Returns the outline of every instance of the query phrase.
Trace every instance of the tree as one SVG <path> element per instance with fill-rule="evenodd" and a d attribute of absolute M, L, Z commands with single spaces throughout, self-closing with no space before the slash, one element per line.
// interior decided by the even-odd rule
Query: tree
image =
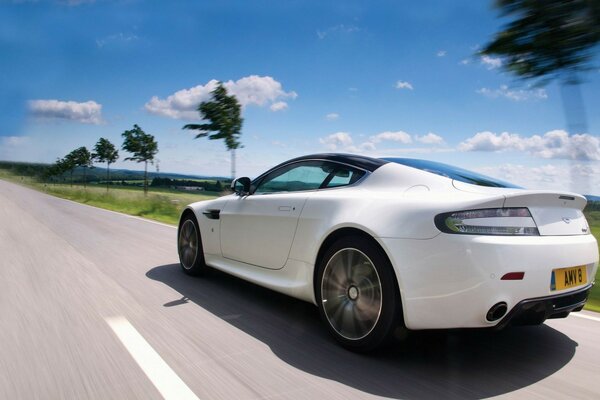
<path fill-rule="evenodd" d="M 86 147 L 82 146 L 72 151 L 67 157 L 69 157 L 74 167 L 79 167 L 83 168 L 84 178 L 84 188 L 86 188 L 87 182 L 87 176 L 86 172 L 88 168 L 92 168 L 93 166 L 92 162 L 93 162 L 92 154 Z"/>
<path fill-rule="evenodd" d="M 591 61 L 600 40 L 600 1 L 596 0 L 496 0 L 495 5 L 500 8 L 503 16 L 513 18 L 480 53 L 488 55 L 496 55 L 502 57 L 505 68 L 520 78 L 534 80 L 539 85 L 544 85 L 555 79 L 561 82 L 561 93 L 568 131 L 572 134 L 588 133 L 585 112 L 579 84 L 581 72 L 591 69 Z M 577 178 L 578 174 L 573 164 L 571 170 L 572 186 Z M 582 182 L 586 187 L 588 182 Z"/>
<path fill-rule="evenodd" d="M 596 0 L 496 0 L 495 4 L 505 17 L 514 17 L 513 21 L 509 22 L 482 51 L 483 54 L 500 56 L 504 58 L 506 68 L 520 77 L 528 79 L 541 79 L 543 84 L 558 77 L 565 83 L 577 83 L 576 73 L 589 69 L 589 63 L 593 57 L 594 48 L 600 41 L 600 2 Z"/>
<path fill-rule="evenodd" d="M 235 150 L 241 147 L 240 138 L 243 120 L 241 117 L 241 106 L 234 95 L 228 95 L 227 90 L 220 81 L 211 93 L 212 97 L 210 101 L 202 102 L 197 109 L 200 113 L 201 119 L 208 122 L 200 124 L 187 124 L 182 128 L 201 131 L 196 136 L 196 138 L 207 137 L 211 140 L 224 140 L 227 150 L 231 152 L 231 171 L 232 179 L 235 178 Z"/>
<path fill-rule="evenodd" d="M 110 164 L 115 162 L 118 158 L 118 151 L 115 147 L 109 140 L 104 138 L 100 138 L 96 144 L 94 150 L 93 158 L 99 162 L 103 163 L 104 161 L 107 165 L 106 174 L 106 187 L 107 193 L 109 189 L 110 171 L 109 173 Z"/>
<path fill-rule="evenodd" d="M 581 96 L 579 89 L 580 73 L 589 69 L 596 47 L 600 41 L 600 0 L 495 0 L 495 6 L 500 8 L 503 16 L 513 18 L 480 53 L 487 55 L 496 55 L 502 57 L 506 69 L 521 78 L 535 80 L 537 84 L 544 85 L 555 79 L 560 80 L 564 107 L 570 133 L 583 133 L 587 131 Z"/>
<path fill-rule="evenodd" d="M 63 176 L 64 173 L 68 171 L 68 167 L 67 164 L 64 159 L 57 158 L 57 160 L 46 170 L 45 174 L 45 178 L 49 179 L 55 177 L 59 177 Z"/>
<path fill-rule="evenodd" d="M 124 139 L 122 149 L 133 154 L 132 156 L 125 158 L 126 162 L 128 160 L 145 163 L 144 178 L 144 193 L 146 196 L 148 190 L 147 169 L 148 162 L 153 162 L 155 156 L 158 152 L 158 147 L 157 143 L 154 139 L 154 136 L 146 133 L 137 125 L 134 125 L 133 129 L 125 131 L 122 135 Z"/>
<path fill-rule="evenodd" d="M 73 184 L 73 172 L 76 166 L 77 166 L 76 161 L 76 155 L 75 150 L 73 150 L 63 158 L 60 161 L 65 172 L 68 171 L 70 174 L 70 185 L 72 188 Z"/>

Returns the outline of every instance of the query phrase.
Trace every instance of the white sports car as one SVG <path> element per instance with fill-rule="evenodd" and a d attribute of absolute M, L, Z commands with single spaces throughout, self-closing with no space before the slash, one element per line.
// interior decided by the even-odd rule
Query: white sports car
<path fill-rule="evenodd" d="M 182 213 L 178 231 L 178 248 L 182 269 L 190 275 L 199 275 L 209 266 L 282 293 L 316 304 L 330 332 L 344 347 L 366 352 L 381 345 L 399 328 L 420 329 L 502 327 L 512 324 L 539 324 L 548 318 L 562 318 L 584 306 L 598 267 L 598 247 L 582 212 L 586 202 L 584 197 L 571 193 L 528 190 L 465 170 L 430 161 L 400 158 L 376 159 L 357 155 L 335 154 L 319 154 L 296 158 L 278 165 L 251 181 L 247 176 L 232 182 L 233 194 L 209 201 L 193 203 Z"/>

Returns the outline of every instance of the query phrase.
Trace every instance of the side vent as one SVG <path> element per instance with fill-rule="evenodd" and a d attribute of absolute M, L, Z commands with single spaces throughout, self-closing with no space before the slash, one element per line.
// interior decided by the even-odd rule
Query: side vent
<path fill-rule="evenodd" d="M 220 218 L 220 210 L 218 209 L 209 209 L 202 212 L 203 215 L 210 219 L 216 220 Z"/>

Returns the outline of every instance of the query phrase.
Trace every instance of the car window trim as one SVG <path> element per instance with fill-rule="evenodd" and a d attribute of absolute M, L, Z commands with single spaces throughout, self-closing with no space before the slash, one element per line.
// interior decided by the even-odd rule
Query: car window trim
<path fill-rule="evenodd" d="M 290 165 L 300 163 L 311 161 L 320 161 L 349 167 L 364 172 L 363 176 L 355 182 L 351 184 L 332 187 L 328 187 L 295 191 L 286 191 L 262 193 L 256 193 L 256 195 L 264 195 L 288 193 L 292 193 L 313 192 L 323 190 L 338 189 L 356 186 L 372 173 L 372 172 L 364 168 L 358 167 L 351 164 L 338 161 L 321 158 L 311 158 L 309 159 L 295 160 L 273 168 L 260 175 L 251 182 L 251 195 L 255 195 L 255 191 L 257 187 L 267 175 L 281 168 L 284 168 Z"/>

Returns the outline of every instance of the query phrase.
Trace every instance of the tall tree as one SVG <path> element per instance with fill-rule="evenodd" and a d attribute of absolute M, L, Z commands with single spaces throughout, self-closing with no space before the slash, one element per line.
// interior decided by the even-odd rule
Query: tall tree
<path fill-rule="evenodd" d="M 64 173 L 68 171 L 69 169 L 64 159 L 57 158 L 57 160 L 46 170 L 45 177 L 49 179 L 54 177 L 59 178 L 64 175 Z"/>
<path fill-rule="evenodd" d="M 564 83 L 575 83 L 573 74 L 588 69 L 594 54 L 594 48 L 600 41 L 600 1 L 596 0 L 495 0 L 495 4 L 500 10 L 503 16 L 513 18 L 482 51 L 483 54 L 503 56 L 505 68 L 523 78 L 530 79 L 541 79 L 542 84 L 559 77 Z"/>
<path fill-rule="evenodd" d="M 84 188 L 88 187 L 87 186 L 87 169 L 93 167 L 93 161 L 92 154 L 86 147 L 82 146 L 74 150 L 70 153 L 70 157 L 75 167 L 79 167 L 83 168 L 84 180 Z"/>
<path fill-rule="evenodd" d="M 70 176 L 70 185 L 72 188 L 73 184 L 73 174 L 74 170 L 77 166 L 76 159 L 77 157 L 75 149 L 68 154 L 60 160 L 61 165 L 64 170 L 69 172 Z"/>
<path fill-rule="evenodd" d="M 234 95 L 228 95 L 227 90 L 220 81 L 211 93 L 211 100 L 201 103 L 197 109 L 199 112 L 202 120 L 207 122 L 200 124 L 187 124 L 182 128 L 201 131 L 196 136 L 196 138 L 207 137 L 211 140 L 224 140 L 227 150 L 231 152 L 231 175 L 233 180 L 235 177 L 235 150 L 241 147 L 240 137 L 243 120 L 241 116 L 241 106 Z"/>
<path fill-rule="evenodd" d="M 588 133 L 585 111 L 580 88 L 580 76 L 582 72 L 591 69 L 591 63 L 600 42 L 600 0 L 494 0 L 504 17 L 512 19 L 480 53 L 501 56 L 506 69 L 521 78 L 535 81 L 539 85 L 544 85 L 556 78 L 560 83 L 567 128 L 571 134 Z M 571 165 L 571 180 L 572 190 L 576 190 L 575 186 L 577 181 L 581 189 L 589 191 L 589 178 L 580 176 L 575 165 Z"/>
<path fill-rule="evenodd" d="M 154 139 L 154 136 L 146 133 L 137 125 L 134 125 L 133 129 L 127 130 L 122 134 L 124 141 L 122 145 L 122 149 L 134 155 L 131 156 L 124 159 L 139 162 L 144 162 L 145 166 L 144 175 L 144 193 L 146 196 L 148 188 L 147 171 L 148 162 L 153 162 L 155 156 L 158 152 L 158 147 L 157 143 Z"/>
<path fill-rule="evenodd" d="M 591 69 L 591 61 L 600 42 L 600 1 L 596 0 L 495 0 L 496 7 L 500 9 L 503 16 L 512 19 L 507 24 L 480 53 L 488 55 L 496 55 L 502 57 L 504 67 L 520 78 L 534 80 L 536 84 L 543 85 L 555 79 L 559 80 L 562 88 L 563 100 L 568 127 L 571 133 L 582 133 L 587 130 L 579 86 L 581 72 Z"/>
<path fill-rule="evenodd" d="M 109 188 L 110 172 L 109 173 L 110 164 L 114 163 L 118 158 L 118 151 L 115 147 L 109 140 L 104 138 L 100 138 L 96 144 L 94 148 L 93 158 L 97 161 L 102 163 L 105 162 L 107 166 L 106 171 L 106 191 L 108 192 Z"/>

